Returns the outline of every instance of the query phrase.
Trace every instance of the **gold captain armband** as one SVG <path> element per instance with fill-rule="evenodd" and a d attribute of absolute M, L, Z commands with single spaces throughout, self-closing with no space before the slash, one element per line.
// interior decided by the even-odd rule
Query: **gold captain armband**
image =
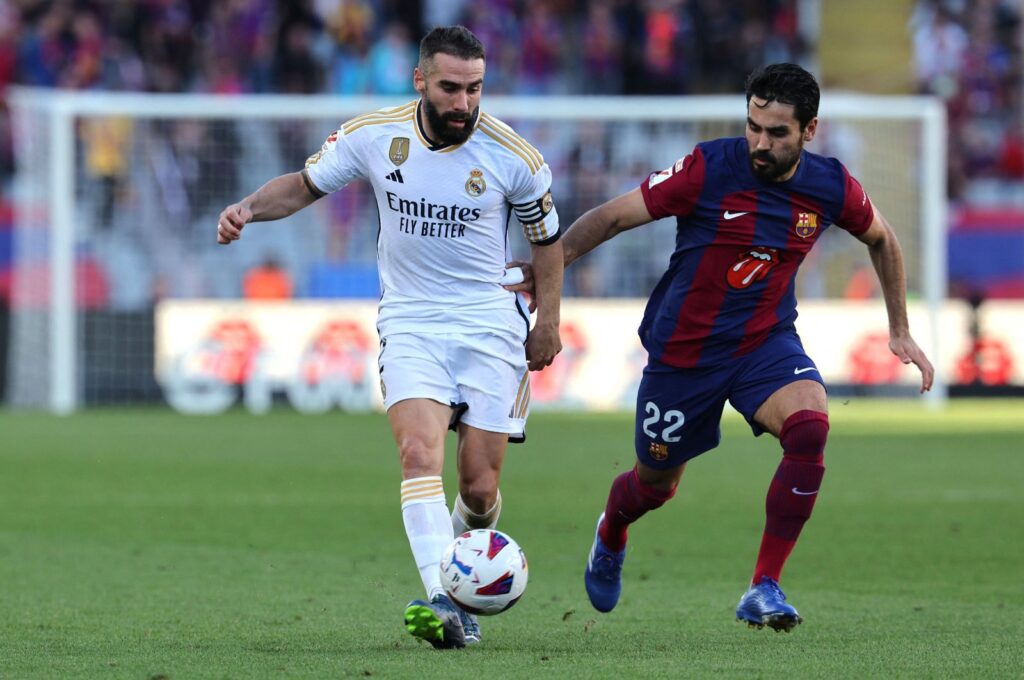
<path fill-rule="evenodd" d="M 557 217 L 549 223 L 548 217 L 554 209 L 554 204 L 551 192 L 547 191 L 537 200 L 519 204 L 513 204 L 513 209 L 523 228 L 525 237 L 533 244 L 546 244 L 557 240 L 559 235 L 557 223 Z"/>

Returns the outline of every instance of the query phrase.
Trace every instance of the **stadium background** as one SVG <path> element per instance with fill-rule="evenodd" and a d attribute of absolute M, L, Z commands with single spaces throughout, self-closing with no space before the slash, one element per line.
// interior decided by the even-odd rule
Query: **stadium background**
<path fill-rule="evenodd" d="M 82 411 L 57 419 L 22 389 L 47 382 L 44 344 L 7 343 L 50 304 L 33 237 L 47 234 L 46 186 L 29 187 L 35 211 L 20 214 L 18 164 L 47 156 L 46 125 L 17 127 L 9 93 L 22 86 L 90 92 L 412 96 L 409 75 L 424 26 L 462 20 L 489 48 L 486 95 L 608 95 L 622 98 L 736 93 L 753 65 L 791 58 L 813 69 L 829 92 L 939 96 L 948 116 L 948 295 L 961 309 L 949 333 L 1024 341 L 1016 326 L 983 311 L 1021 304 L 1024 296 L 1024 141 L 1021 7 L 1011 0 L 727 0 L 415 2 L 224 0 L 0 1 L 0 394 L 0 668 L 2 677 L 409 677 L 439 672 L 507 677 L 1019 677 L 1024 664 L 1021 588 L 1024 420 L 1019 399 L 955 399 L 936 412 L 913 400 L 873 401 L 890 379 L 872 375 L 832 401 L 826 491 L 786 573 L 786 588 L 807 622 L 790 637 L 749 633 L 730 620 L 760 537 L 765 484 L 777 462 L 777 442 L 751 438 L 743 422 L 727 413 L 722 447 L 693 463 L 677 500 L 633 529 L 624 601 L 610 617 L 592 614 L 579 581 L 595 518 L 613 473 L 631 464 L 632 420 L 629 412 L 539 412 L 531 417 L 529 442 L 513 451 L 503 478 L 504 526 L 531 557 L 531 586 L 516 609 L 485 623 L 485 644 L 460 656 L 429 655 L 399 627 L 399 611 L 419 589 L 397 513 L 397 467 L 385 420 L 377 413 L 300 414 L 268 393 L 231 394 L 226 413 L 209 419 L 179 415 L 155 378 L 157 309 L 213 300 L 214 310 L 361 306 L 376 295 L 372 235 L 377 221 L 365 186 L 333 196 L 312 222 L 276 225 L 227 249 L 215 247 L 211 217 L 274 173 L 294 169 L 339 121 L 278 121 L 258 128 L 255 151 L 246 125 L 205 120 L 83 118 L 74 126 L 76 307 Z M 565 222 L 681 155 L 696 139 L 740 131 L 731 123 L 684 128 L 556 127 L 535 141 L 557 171 L 559 210 Z M 577 303 L 597 304 L 621 335 L 632 335 L 636 321 L 614 311 L 650 290 L 673 226 L 658 224 L 636 239 L 617 239 L 568 271 L 567 290 Z M 802 321 L 841 301 L 877 303 L 861 248 L 830 248 L 801 281 Z M 1014 394 L 1024 354 L 976 352 L 967 344 L 961 393 Z M 246 328 L 227 326 L 216 340 L 215 370 L 241 384 L 245 363 L 222 347 L 245 342 Z M 282 284 L 270 275 L 247 296 L 245 276 L 269 258 L 283 266 L 289 301 L 246 300 L 282 294 Z M 919 243 L 902 231 L 909 252 L 912 303 L 920 296 Z M 874 166 L 862 178 L 899 197 L 898 176 Z M 876 138 L 902 156 L 905 130 L 892 127 Z M 852 334 L 859 322 L 828 317 L 834 337 Z M 848 157 L 846 147 L 825 136 L 811 148 Z M 332 368 L 359 371 L 343 355 Z"/>
<path fill-rule="evenodd" d="M 302 2 L 0 2 L 0 91 L 25 86 L 92 92 L 377 95 L 403 101 L 412 96 L 410 73 L 423 26 L 461 20 L 489 45 L 487 95 L 619 95 L 625 109 L 634 95 L 735 94 L 755 64 L 795 60 L 818 72 L 826 92 L 935 95 L 945 104 L 948 117 L 948 295 L 970 303 L 942 319 L 952 338 L 940 364 L 955 393 L 1019 393 L 1024 378 L 1020 308 L 985 313 L 984 300 L 1020 300 L 1024 292 L 1024 141 L 1022 123 L 1020 7 L 1006 1 L 860 3 L 783 0 L 772 2 L 670 1 L 646 2 L 369 2 L 330 0 Z M 75 201 L 76 404 L 160 403 L 167 398 L 151 367 L 169 361 L 156 356 L 156 310 L 161 301 L 276 296 L 303 299 L 374 299 L 376 209 L 365 185 L 349 187 L 299 219 L 250 233 L 247 245 L 226 255 L 207 235 L 218 211 L 274 175 L 295 169 L 339 122 L 330 118 L 274 121 L 255 126 L 229 119 L 144 119 L 98 115 L 75 120 Z M 25 168 L 46 149 L 47 129 L 17 128 L 15 114 L 5 106 L 0 117 L 0 390 L 12 406 L 47 406 L 47 338 L 32 310 L 47 308 L 47 190 L 21 203 L 21 239 L 16 238 L 15 164 L 21 140 L 22 176 L 42 186 Z M 559 211 L 565 223 L 687 152 L 698 139 L 740 132 L 734 121 L 681 127 L 584 121 L 566 126 L 511 121 L 541 149 L 554 172 Z M 824 133 L 813 150 L 843 157 L 899 228 L 907 257 L 911 299 L 921 296 L 920 237 L 910 194 L 894 190 L 919 170 L 901 168 L 917 151 L 900 145 L 915 132 L 876 124 L 871 148 L 892 146 L 891 156 L 857 161 L 869 143 Z M 674 226 L 665 221 L 612 243 L 567 271 L 566 294 L 578 298 L 644 298 L 660 275 Z M 829 233 L 801 272 L 800 300 L 879 300 L 864 250 Z M 843 373 L 827 375 L 840 393 L 893 393 L 890 383 L 909 384 L 909 373 L 867 360 L 878 334 L 866 332 L 849 353 Z M 210 329 L 214 342 L 238 329 Z M 268 261 L 280 271 L 262 271 Z"/>

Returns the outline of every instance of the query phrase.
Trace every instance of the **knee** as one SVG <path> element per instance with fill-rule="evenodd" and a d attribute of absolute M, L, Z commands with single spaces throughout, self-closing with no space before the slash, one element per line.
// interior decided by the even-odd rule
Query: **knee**
<path fill-rule="evenodd" d="M 422 436 L 414 434 L 410 434 L 402 437 L 398 444 L 401 465 L 405 478 L 410 478 L 422 476 L 437 475 L 441 473 L 441 462 L 435 450 L 437 447 L 432 445 L 428 439 Z"/>
<path fill-rule="evenodd" d="M 464 502 L 471 512 L 478 514 L 483 514 L 489 511 L 496 503 L 498 491 L 497 477 L 489 474 L 478 474 L 472 478 L 460 480 L 460 494 Z"/>
<path fill-rule="evenodd" d="M 668 469 L 656 469 L 638 462 L 634 469 L 636 479 L 644 490 L 649 490 L 649 495 L 664 496 L 663 502 L 668 500 L 674 495 L 686 466 L 685 462 L 677 467 Z"/>
<path fill-rule="evenodd" d="M 790 415 L 783 424 L 779 437 L 785 456 L 812 460 L 818 462 L 822 461 L 829 429 L 829 423 L 827 414 L 819 411 L 803 410 Z"/>
<path fill-rule="evenodd" d="M 648 510 L 658 509 L 675 495 L 677 489 L 682 467 L 672 470 L 660 471 L 660 474 L 651 475 L 649 467 L 642 475 L 638 465 L 634 470 L 624 473 L 623 477 L 636 495 L 643 499 L 643 505 Z"/>

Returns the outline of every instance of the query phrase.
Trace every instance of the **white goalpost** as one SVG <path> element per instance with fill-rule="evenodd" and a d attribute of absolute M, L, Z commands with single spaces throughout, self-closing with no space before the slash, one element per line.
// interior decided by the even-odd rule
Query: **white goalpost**
<path fill-rule="evenodd" d="M 12 88 L 8 95 L 15 140 L 15 230 L 8 399 L 14 407 L 44 408 L 61 415 L 91 404 L 126 403 L 160 397 L 153 380 L 152 313 L 157 300 L 202 298 L 229 302 L 241 297 L 240 281 L 245 270 L 272 254 L 294 275 L 300 293 L 314 297 L 365 295 L 375 259 L 376 211 L 366 187 L 352 186 L 288 220 L 293 226 L 247 232 L 246 248 L 216 248 L 213 227 L 221 207 L 247 194 L 274 175 L 295 170 L 341 122 L 363 113 L 409 101 L 370 97 L 161 95 L 81 92 Z M 669 166 L 702 139 L 743 134 L 745 103 L 741 96 L 689 97 L 487 97 L 483 109 L 512 125 L 542 152 L 555 174 L 554 192 L 564 222 L 606 199 L 638 184 L 648 172 Z M 822 96 L 820 133 L 808 150 L 842 159 L 897 229 L 907 259 L 909 294 L 926 304 L 927 329 L 915 327 L 931 357 L 942 356 L 940 314 L 946 299 L 946 123 L 944 106 L 933 98 L 876 96 L 826 92 Z M 594 266 L 571 273 L 568 295 L 644 298 L 664 268 L 673 243 L 674 225 L 664 221 L 647 230 L 628 233 L 594 252 Z M 827 233 L 800 272 L 798 301 L 841 298 L 846 280 L 868 261 L 862 245 Z M 947 399 L 946 375 L 937 360 L 936 386 L 926 399 L 937 406 Z"/>

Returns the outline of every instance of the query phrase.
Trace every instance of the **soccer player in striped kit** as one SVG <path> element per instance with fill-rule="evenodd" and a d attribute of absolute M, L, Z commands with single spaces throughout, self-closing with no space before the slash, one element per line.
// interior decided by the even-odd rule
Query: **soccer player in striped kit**
<path fill-rule="evenodd" d="M 628 526 L 673 497 L 688 460 L 716 447 L 720 439 L 720 420 L 726 398 L 746 418 L 755 436 L 768 432 L 779 439 L 784 455 L 767 492 L 765 527 L 750 586 L 739 602 L 735 616 L 753 626 L 789 631 L 802 620 L 778 585 L 780 574 L 813 507 L 824 474 L 823 455 L 829 428 L 825 387 L 813 361 L 806 354 L 793 324 L 797 316 L 794 283 L 798 266 L 825 229 L 833 224 L 865 243 L 881 283 L 889 319 L 891 351 L 905 363 L 915 363 L 922 374 L 921 392 L 931 389 L 934 368 L 908 331 L 903 256 L 892 228 L 840 162 L 803 150 L 816 132 L 819 89 L 813 75 L 793 64 L 774 64 L 752 74 L 746 83 L 747 121 L 745 136 L 702 143 L 670 168 L 651 175 L 641 186 L 582 215 L 562 237 L 566 265 L 623 231 L 672 215 L 678 219 L 676 246 L 668 268 L 651 295 L 639 332 L 649 356 L 638 393 L 635 430 L 636 467 L 614 479 L 586 566 L 585 585 L 593 607 L 606 613 L 618 603 Z M 514 290 L 529 290 L 529 279 Z"/>

